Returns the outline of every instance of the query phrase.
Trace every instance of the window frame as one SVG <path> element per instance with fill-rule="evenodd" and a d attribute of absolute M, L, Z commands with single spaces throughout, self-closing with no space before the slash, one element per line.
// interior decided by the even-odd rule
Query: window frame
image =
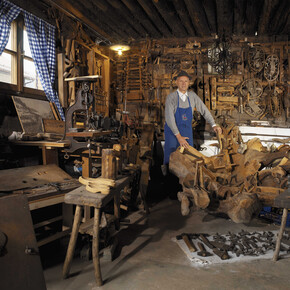
<path fill-rule="evenodd" d="M 23 44 L 24 40 L 23 39 L 24 23 L 24 19 L 22 15 L 20 15 L 12 22 L 11 29 L 13 29 L 16 35 L 14 37 L 11 41 L 13 42 L 16 41 L 15 45 L 16 51 L 9 49 L 5 48 L 4 51 L 9 54 L 14 55 L 12 64 L 14 68 L 10 71 L 12 71 L 12 79 L 15 78 L 17 84 L 10 83 L 0 82 L 0 87 L 1 93 L 8 94 L 15 94 L 19 96 L 29 97 L 41 99 L 46 101 L 46 96 L 44 91 L 42 90 L 32 88 L 24 87 L 24 59 L 28 59 L 33 61 L 33 59 L 29 57 L 24 55 Z"/>

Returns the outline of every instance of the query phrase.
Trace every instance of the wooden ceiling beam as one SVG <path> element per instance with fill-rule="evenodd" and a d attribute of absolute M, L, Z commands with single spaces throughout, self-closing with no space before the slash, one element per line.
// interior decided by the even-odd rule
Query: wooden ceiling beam
<path fill-rule="evenodd" d="M 184 0 L 185 3 L 192 21 L 194 28 L 198 36 L 202 36 L 202 37 L 211 35 L 210 34 L 210 30 L 207 21 L 205 12 L 201 3 L 199 0 Z"/>
<path fill-rule="evenodd" d="M 87 18 L 88 17 L 78 9 L 76 9 L 74 5 L 71 4 L 71 1 L 65 0 L 44 0 L 47 2 L 58 9 L 62 11 L 67 15 L 71 17 L 73 16 L 79 20 L 89 28 L 97 33 L 103 37 L 111 41 L 113 40 L 112 37 L 97 26 L 94 22 Z"/>
<path fill-rule="evenodd" d="M 150 37 L 157 38 L 161 37 L 162 35 L 152 23 L 142 8 L 138 3 L 136 0 L 122 0 L 122 1 L 136 18 L 139 20 L 148 33 Z"/>
<path fill-rule="evenodd" d="M 127 34 L 123 32 L 119 29 L 118 25 L 115 25 L 112 21 L 108 26 L 105 21 L 107 20 L 107 19 L 103 13 L 99 10 L 89 1 L 86 2 L 86 7 L 83 6 L 80 1 L 76 0 L 70 0 L 71 4 L 75 7 L 81 12 L 86 15 L 86 17 L 95 23 L 99 28 L 103 30 L 115 40 L 119 40 L 122 37 L 127 37 Z"/>
<path fill-rule="evenodd" d="M 217 14 L 217 22 L 218 28 L 217 26 L 218 35 L 221 36 L 225 33 L 225 35 L 231 36 L 233 32 L 233 1 L 231 0 L 216 0 Z"/>
<path fill-rule="evenodd" d="M 280 0 L 264 0 L 264 1 L 261 14 L 259 19 L 258 28 L 258 35 L 264 35 L 268 34 L 268 29 L 270 18 L 271 12 L 273 8 L 274 7 L 276 6 L 279 1 Z"/>
<path fill-rule="evenodd" d="M 216 4 L 215 0 L 202 0 L 203 7 L 206 15 L 210 31 L 213 34 L 217 34 L 217 25 L 216 8 Z"/>
<path fill-rule="evenodd" d="M 86 3 L 86 7 L 91 15 L 91 19 L 95 19 L 100 26 L 105 30 L 106 28 L 109 32 L 107 33 L 113 33 L 115 41 L 120 41 L 121 39 L 125 39 L 128 37 L 128 33 L 122 30 L 120 24 L 114 18 L 110 21 L 108 21 L 108 17 L 107 16 L 104 12 L 94 5 L 94 2 L 87 0 Z M 78 1 L 79 2 L 78 0 L 74 0 L 74 1 Z"/>
<path fill-rule="evenodd" d="M 233 22 L 234 24 L 233 29 L 233 33 L 237 35 L 244 35 L 246 30 L 245 28 L 246 16 L 246 0 L 235 0 L 234 3 L 234 9 Z"/>
<path fill-rule="evenodd" d="M 196 34 L 186 7 L 183 1 L 178 0 L 174 0 L 172 1 L 176 10 L 183 25 L 186 29 L 189 36 L 195 36 Z"/>
<path fill-rule="evenodd" d="M 152 2 L 153 1 L 143 0 L 137 0 L 140 5 L 146 13 L 153 23 L 155 23 L 155 24 L 158 29 L 162 34 L 165 37 L 172 37 L 172 34 L 170 30 L 163 20 L 160 16 Z"/>
<path fill-rule="evenodd" d="M 288 14 L 286 22 L 284 27 L 282 28 L 281 33 L 282 34 L 286 35 L 288 38 L 288 36 L 290 33 L 290 18 L 289 14 Z M 288 69 L 289 71 L 289 68 Z"/>
<path fill-rule="evenodd" d="M 140 38 L 140 34 L 132 27 L 122 15 L 120 15 L 118 10 L 117 10 L 104 0 L 99 1 L 99 0 L 98 1 L 94 1 L 92 2 L 94 6 L 98 8 L 102 13 L 104 13 L 106 19 L 105 22 L 106 24 L 110 25 L 110 23 L 114 23 L 115 25 L 119 26 L 120 30 L 122 30 L 126 35 L 126 39 L 131 38 L 136 39 Z"/>
<path fill-rule="evenodd" d="M 287 0 L 280 0 L 276 9 L 273 9 L 271 18 L 269 24 L 269 30 L 271 33 L 272 34 L 276 34 L 276 35 L 280 34 L 287 25 L 287 19 L 289 19 L 289 1 Z M 290 28 L 288 25 L 288 33 L 286 34 L 290 34 Z"/>
<path fill-rule="evenodd" d="M 254 1 L 247 1 L 246 12 L 245 11 L 246 17 L 246 21 L 245 25 L 246 29 L 246 35 L 252 36 L 250 35 L 255 35 L 258 29 L 258 25 L 259 21 L 260 11 L 262 11 L 263 5 L 264 0 L 258 0 Z"/>
<path fill-rule="evenodd" d="M 187 33 L 180 20 L 175 10 L 170 1 L 163 0 L 159 0 L 157 1 L 153 1 L 154 4 L 165 21 L 170 28 L 174 36 L 179 37 L 183 37 L 187 36 Z"/>
<path fill-rule="evenodd" d="M 36 16 L 55 26 L 55 21 L 51 19 L 48 18 L 48 14 L 46 12 L 47 8 L 47 4 L 40 1 L 36 1 L 16 0 L 10 0 L 10 2 Z"/>
<path fill-rule="evenodd" d="M 130 11 L 122 1 L 116 0 L 105 0 L 116 10 L 114 11 L 119 12 L 123 19 L 127 19 L 126 20 L 138 33 L 142 38 L 145 38 L 146 37 L 148 33 L 140 23 L 140 19 L 137 19 L 134 14 L 133 15 Z"/>

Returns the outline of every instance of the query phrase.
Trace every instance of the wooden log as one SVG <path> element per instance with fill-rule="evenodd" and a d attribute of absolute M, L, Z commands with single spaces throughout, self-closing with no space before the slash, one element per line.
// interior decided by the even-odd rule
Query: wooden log
<path fill-rule="evenodd" d="M 285 163 L 279 166 L 281 166 L 289 175 L 290 173 L 290 160 L 288 159 L 289 160 Z"/>
<path fill-rule="evenodd" d="M 265 169 L 260 172 L 259 171 L 258 178 L 259 184 L 263 186 L 278 187 L 280 187 L 281 183 L 282 183 L 285 176 L 286 176 L 286 172 L 282 167 L 278 166 L 275 167 L 270 169 Z"/>
<path fill-rule="evenodd" d="M 191 146 L 188 146 L 188 148 L 185 148 L 183 152 L 186 153 L 192 154 L 192 155 L 202 159 L 206 164 L 207 164 L 211 162 L 211 158 L 207 157 L 197 150 Z"/>
<path fill-rule="evenodd" d="M 210 202 L 210 199 L 207 192 L 203 189 L 195 188 L 183 188 L 184 192 L 189 193 L 192 195 L 196 206 L 202 209 L 203 209 L 207 208 Z"/>
<path fill-rule="evenodd" d="M 190 203 L 189 199 L 186 193 L 182 192 L 178 192 L 177 196 L 179 201 L 181 202 L 181 213 L 183 216 L 187 216 L 190 212 L 190 207 L 189 209 Z"/>
<path fill-rule="evenodd" d="M 254 159 L 259 162 L 265 167 L 269 166 L 271 164 L 277 159 L 281 160 L 282 159 L 285 157 L 289 157 L 289 153 L 288 151 L 274 152 L 260 152 L 256 150 L 252 149 L 249 149 L 245 152 L 244 157 L 244 162 L 246 163 Z"/>
<path fill-rule="evenodd" d="M 116 161 L 116 157 L 114 155 L 114 150 L 112 149 L 103 149 L 102 152 L 102 177 L 105 178 L 112 179 L 116 179 L 117 175 Z"/>
<path fill-rule="evenodd" d="M 266 206 L 273 206 L 274 202 L 274 200 L 277 196 L 283 192 L 284 192 L 284 189 L 274 187 L 258 186 L 252 191 L 258 196 L 258 197 L 262 204 Z"/>
<path fill-rule="evenodd" d="M 189 198 L 193 198 L 195 204 L 201 208 L 205 208 L 209 205 L 211 198 L 216 197 L 219 203 L 217 211 L 226 213 L 233 221 L 238 223 L 249 222 L 253 214 L 259 211 L 261 204 L 268 205 L 272 205 L 275 198 L 284 190 L 280 187 L 286 186 L 287 180 L 285 177 L 286 173 L 282 166 L 288 162 L 289 146 L 283 146 L 275 153 L 256 151 L 258 150 L 248 149 L 245 154 L 236 153 L 237 149 L 234 145 L 233 134 L 229 134 L 233 127 L 229 126 L 222 139 L 223 145 L 223 152 L 208 159 L 203 157 L 201 153 L 191 147 L 187 149 L 183 148 L 178 149 L 170 155 L 169 169 L 179 178 L 179 182 L 183 187 L 183 192 L 179 193 L 181 201 L 185 201 Z M 265 164 L 269 164 L 278 157 L 280 159 L 284 157 L 284 159 L 279 166 L 266 170 L 260 172 L 260 178 L 257 174 L 261 167 L 261 163 Z M 265 149 L 260 147 L 261 143 L 258 139 L 251 144 L 258 144 L 258 149 L 263 150 Z M 267 178 L 275 180 L 275 188 L 271 182 L 266 183 Z M 188 213 L 188 207 L 183 207 L 183 213 Z M 264 185 L 271 185 L 269 186 L 259 186 L 258 181 Z M 182 196 L 187 196 L 183 200 Z"/>
<path fill-rule="evenodd" d="M 195 171 L 193 169 L 193 163 L 187 158 L 186 154 L 181 154 L 178 150 L 170 154 L 169 170 L 174 174 L 181 180 L 182 180 L 190 173 L 192 173 L 194 176 Z"/>
<path fill-rule="evenodd" d="M 242 192 L 242 193 L 234 195 L 234 196 L 229 198 L 225 200 L 220 201 L 219 208 L 218 206 L 217 212 L 221 212 L 225 213 L 236 223 L 247 223 L 251 221 L 252 216 L 260 211 L 262 207 L 257 195 L 252 193 Z"/>

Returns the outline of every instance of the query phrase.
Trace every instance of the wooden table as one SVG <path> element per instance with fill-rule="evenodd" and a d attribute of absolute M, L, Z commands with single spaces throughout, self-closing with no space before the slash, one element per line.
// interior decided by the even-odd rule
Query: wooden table
<path fill-rule="evenodd" d="M 277 208 L 283 208 L 283 212 L 282 217 L 281 224 L 279 232 L 276 243 L 276 246 L 273 258 L 273 261 L 277 261 L 279 254 L 280 250 L 281 242 L 285 228 L 287 219 L 288 211 L 288 210 L 290 207 L 290 190 L 289 186 L 290 182 L 290 178 L 288 178 L 288 189 L 286 190 L 281 194 L 275 198 L 273 206 Z"/>
<path fill-rule="evenodd" d="M 35 146 L 41 148 L 42 151 L 43 165 L 51 164 L 55 164 L 58 165 L 58 153 L 57 149 L 60 148 L 64 148 L 70 146 L 70 142 L 68 140 L 64 140 L 60 142 L 54 141 L 50 141 L 40 140 L 38 141 L 17 141 L 11 142 L 15 145 L 26 146 Z"/>
<path fill-rule="evenodd" d="M 70 192 L 65 195 L 65 202 L 67 203 L 76 205 L 76 209 L 74 219 L 72 231 L 63 268 L 63 278 L 67 278 L 69 274 L 70 269 L 72 260 L 74 255 L 75 247 L 80 226 L 81 220 L 81 214 L 82 206 L 89 206 L 94 207 L 93 239 L 93 244 L 92 253 L 95 272 L 95 277 L 97 285 L 100 286 L 103 284 L 101 272 L 100 268 L 99 251 L 99 236 L 100 216 L 100 212 L 102 208 L 112 200 L 114 200 L 114 214 L 117 220 L 117 226 L 119 230 L 120 208 L 120 191 L 133 179 L 134 175 L 133 174 L 129 176 L 122 177 L 116 181 L 116 186 L 110 190 L 109 194 L 105 195 L 98 193 L 94 193 L 88 192 L 84 185 Z"/>
<path fill-rule="evenodd" d="M 34 229 L 43 228 L 58 221 L 62 221 L 62 230 L 37 241 L 38 247 L 65 236 L 69 234 L 71 230 L 73 215 L 73 207 L 70 205 L 64 204 L 64 197 L 66 193 L 80 186 L 78 181 L 74 179 L 55 164 L 51 164 L 49 165 L 41 165 L 1 170 L 0 177 L 0 192 L 12 192 L 19 195 L 27 195 L 30 212 L 43 208 L 53 206 L 58 204 L 62 204 L 62 211 L 61 215 L 46 216 L 45 212 L 42 221 L 34 224 Z"/>

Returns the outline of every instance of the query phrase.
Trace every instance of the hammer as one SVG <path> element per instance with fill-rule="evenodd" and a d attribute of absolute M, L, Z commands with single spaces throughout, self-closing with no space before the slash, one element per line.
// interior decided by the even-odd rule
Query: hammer
<path fill-rule="evenodd" d="M 197 253 L 198 255 L 203 257 L 212 256 L 212 254 L 206 251 L 205 247 L 204 247 L 203 243 L 199 242 L 198 241 L 198 246 L 200 250 L 201 251 Z"/>

